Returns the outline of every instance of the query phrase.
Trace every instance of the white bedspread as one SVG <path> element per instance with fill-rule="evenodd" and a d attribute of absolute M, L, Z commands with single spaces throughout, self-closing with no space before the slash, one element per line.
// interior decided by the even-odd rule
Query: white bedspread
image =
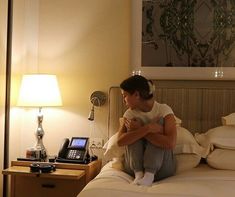
<path fill-rule="evenodd" d="M 174 176 L 153 184 L 151 187 L 139 186 L 131 184 L 133 178 L 121 171 L 111 168 L 109 162 L 103 168 L 99 175 L 87 185 L 83 190 L 78 196 L 79 197 L 137 197 L 204 197 L 235 197 L 235 171 L 223 170 L 217 170 L 211 168 L 205 164 L 201 164 L 197 167 L 191 170 L 183 172 Z"/>

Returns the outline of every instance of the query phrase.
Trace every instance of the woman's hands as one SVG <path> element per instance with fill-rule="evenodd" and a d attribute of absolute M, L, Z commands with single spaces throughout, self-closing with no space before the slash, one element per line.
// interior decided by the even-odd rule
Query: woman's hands
<path fill-rule="evenodd" d="M 135 119 L 130 119 L 124 118 L 124 121 L 119 129 L 118 142 L 117 142 L 119 146 L 122 146 L 129 145 L 146 136 L 147 133 L 148 135 L 148 132 L 145 125 L 143 125 L 143 122 L 139 119 L 133 118 Z"/>
<path fill-rule="evenodd" d="M 162 134 L 157 132 L 155 133 L 150 133 L 146 135 L 145 134 L 145 139 L 146 139 L 153 144 L 160 147 L 173 150 L 175 148 L 176 142 L 177 133 L 176 128 L 175 119 L 173 114 L 169 114 L 164 117 L 164 129 L 162 130 Z M 151 128 L 148 130 L 150 130 L 156 131 L 161 128 L 156 128 L 159 127 L 154 124 L 156 123 L 151 124 L 150 122 L 150 125 L 147 125 Z M 161 126 L 161 124 L 157 124 L 160 126 Z"/>
<path fill-rule="evenodd" d="M 162 135 L 163 131 L 163 126 L 158 123 L 160 119 L 160 117 L 155 117 L 155 118 L 151 120 L 151 122 L 146 125 L 148 127 L 146 127 L 148 131 L 148 133 L 161 133 Z M 132 131 L 137 129 L 143 126 L 144 125 L 141 119 L 136 118 L 130 119 L 124 118 L 124 122 L 125 126 L 126 127 L 128 131 Z"/>
<path fill-rule="evenodd" d="M 142 125 L 143 127 L 143 123 L 141 119 L 137 119 L 137 118 L 130 119 L 124 118 L 124 122 L 125 126 L 129 132 L 130 131 L 135 130 L 141 127 Z"/>
<path fill-rule="evenodd" d="M 151 121 L 148 125 L 148 131 L 151 133 L 158 133 L 163 134 L 163 125 L 159 124 L 160 117 L 155 117 L 155 118 L 151 120 Z"/>
<path fill-rule="evenodd" d="M 163 126 L 161 125 L 156 122 L 150 122 L 148 125 L 148 129 L 149 133 L 156 133 L 163 134 Z"/>

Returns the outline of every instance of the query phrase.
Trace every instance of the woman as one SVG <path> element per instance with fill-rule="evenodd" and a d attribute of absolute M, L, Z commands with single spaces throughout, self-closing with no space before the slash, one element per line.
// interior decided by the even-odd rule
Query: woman
<path fill-rule="evenodd" d="M 124 115 L 124 124 L 119 128 L 118 143 L 119 146 L 126 146 L 124 165 L 124 171 L 135 177 L 133 184 L 149 186 L 155 181 L 174 175 L 175 171 L 175 160 L 173 152 L 176 142 L 176 130 L 174 114 L 171 108 L 167 105 L 158 103 L 153 99 L 154 87 L 153 83 L 142 76 L 138 75 L 130 77 L 123 81 L 120 85 L 124 101 L 128 108 Z"/>

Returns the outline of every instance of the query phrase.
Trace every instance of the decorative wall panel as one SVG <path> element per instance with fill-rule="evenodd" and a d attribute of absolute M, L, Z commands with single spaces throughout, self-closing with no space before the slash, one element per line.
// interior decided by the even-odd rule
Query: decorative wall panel
<path fill-rule="evenodd" d="M 142 0 L 142 52 L 141 65 L 151 67 L 222 67 L 235 67 L 235 61 L 235 1 L 233 0 L 149 0 Z"/>

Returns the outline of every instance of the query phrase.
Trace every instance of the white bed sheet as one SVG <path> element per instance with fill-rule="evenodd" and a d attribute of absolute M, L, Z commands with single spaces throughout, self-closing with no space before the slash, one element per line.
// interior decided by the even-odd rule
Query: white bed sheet
<path fill-rule="evenodd" d="M 187 171 L 180 173 L 176 175 L 155 183 L 151 187 L 132 185 L 133 178 L 125 173 L 119 170 L 113 169 L 111 163 L 107 163 L 102 169 L 98 176 L 86 185 L 82 192 L 77 197 L 93 197 L 91 196 L 100 197 L 141 197 L 208 197 L 231 197 L 235 196 L 235 171 L 225 170 L 218 170 L 211 168 L 205 164 L 201 164 L 197 167 Z"/>

